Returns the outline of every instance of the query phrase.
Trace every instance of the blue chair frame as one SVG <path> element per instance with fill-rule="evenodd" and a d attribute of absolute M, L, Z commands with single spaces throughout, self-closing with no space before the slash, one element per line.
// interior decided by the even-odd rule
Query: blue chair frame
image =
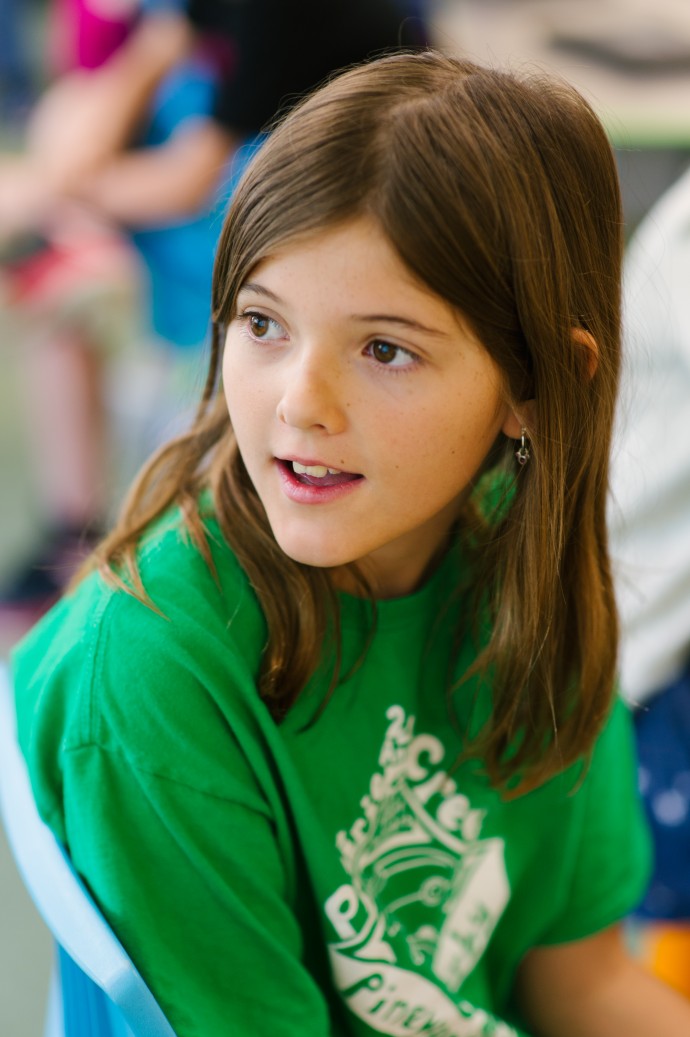
<path fill-rule="evenodd" d="M 0 810 L 11 850 L 25 885 L 37 909 L 56 940 L 57 953 L 49 998 L 45 1037 L 176 1037 L 156 1000 L 110 928 L 74 869 L 65 850 L 39 816 L 32 793 L 27 768 L 16 738 L 16 720 L 12 689 L 7 667 L 0 663 Z"/>

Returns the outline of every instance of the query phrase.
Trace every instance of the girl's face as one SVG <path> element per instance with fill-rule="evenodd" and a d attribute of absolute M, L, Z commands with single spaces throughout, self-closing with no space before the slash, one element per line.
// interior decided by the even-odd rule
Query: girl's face
<path fill-rule="evenodd" d="M 504 399 L 499 369 L 449 305 L 414 279 L 373 219 L 363 218 L 309 236 L 280 250 L 253 269 L 238 295 L 237 313 L 228 330 L 223 369 L 226 400 L 241 455 L 281 549 L 294 560 L 321 568 L 359 561 L 379 597 L 399 596 L 415 589 L 460 510 L 471 481 L 500 431 L 517 439 L 521 424 Z"/>

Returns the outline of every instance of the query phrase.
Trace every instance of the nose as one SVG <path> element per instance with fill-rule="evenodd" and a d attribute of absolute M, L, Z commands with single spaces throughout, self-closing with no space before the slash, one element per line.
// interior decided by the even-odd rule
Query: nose
<path fill-rule="evenodd" d="M 278 420 L 300 430 L 319 429 L 331 434 L 342 432 L 346 423 L 346 404 L 343 396 L 344 388 L 344 375 L 317 356 L 307 357 L 303 356 L 286 375 L 277 407 Z"/>

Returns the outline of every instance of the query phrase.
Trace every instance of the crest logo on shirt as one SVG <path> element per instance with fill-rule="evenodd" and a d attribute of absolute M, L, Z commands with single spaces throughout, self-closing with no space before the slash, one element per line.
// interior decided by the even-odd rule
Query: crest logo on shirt
<path fill-rule="evenodd" d="M 401 706 L 393 706 L 385 713 L 389 722 L 379 758 L 379 771 L 372 777 L 368 794 L 361 801 L 363 813 L 347 831 L 338 832 L 337 847 L 352 882 L 342 886 L 326 901 L 325 911 L 339 939 L 329 945 L 333 972 L 339 991 L 350 1009 L 374 1031 L 404 1037 L 516 1037 L 513 1029 L 461 997 L 462 983 L 477 964 L 510 897 L 502 838 L 480 838 L 485 812 L 474 808 L 446 771 L 440 769 L 446 750 L 434 736 L 414 733 L 415 716 L 407 716 Z"/>

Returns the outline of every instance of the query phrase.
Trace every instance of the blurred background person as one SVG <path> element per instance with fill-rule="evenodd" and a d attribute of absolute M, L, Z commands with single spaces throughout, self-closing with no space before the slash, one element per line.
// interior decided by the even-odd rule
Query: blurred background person
<path fill-rule="evenodd" d="M 119 346 L 138 337 L 122 319 L 138 291 L 148 326 L 165 347 L 172 380 L 189 383 L 208 330 L 212 262 L 222 215 L 233 186 L 274 115 L 335 70 L 388 49 L 424 45 L 427 36 L 419 4 L 402 0 L 249 0 L 58 0 L 51 23 L 49 45 L 61 72 L 33 110 L 22 154 L 6 156 L 0 165 L 0 241 L 5 253 L 3 300 L 28 319 L 26 358 L 29 414 L 46 529 L 36 555 L 25 560 L 0 592 L 5 607 L 42 611 L 56 596 L 71 573 L 88 537 L 97 537 L 112 503 L 106 387 L 109 359 Z M 153 445 L 148 437 L 131 463 L 136 464 Z M 153 408 L 163 424 L 165 409 L 161 399 Z M 149 436 L 159 436 L 153 421 Z"/>
<path fill-rule="evenodd" d="M 622 628 L 621 680 L 623 693 L 635 709 L 640 785 L 654 838 L 656 861 L 652 881 L 637 914 L 641 953 L 659 974 L 690 996 L 690 175 L 688 171 L 664 194 L 641 223 L 627 248 L 624 284 L 624 383 L 612 472 L 613 493 L 610 526 Z"/>
<path fill-rule="evenodd" d="M 35 92 L 34 71 L 30 54 L 28 17 L 31 12 L 27 9 L 26 0 L 0 0 L 0 122 L 11 129 L 21 125 L 28 111 Z"/>

